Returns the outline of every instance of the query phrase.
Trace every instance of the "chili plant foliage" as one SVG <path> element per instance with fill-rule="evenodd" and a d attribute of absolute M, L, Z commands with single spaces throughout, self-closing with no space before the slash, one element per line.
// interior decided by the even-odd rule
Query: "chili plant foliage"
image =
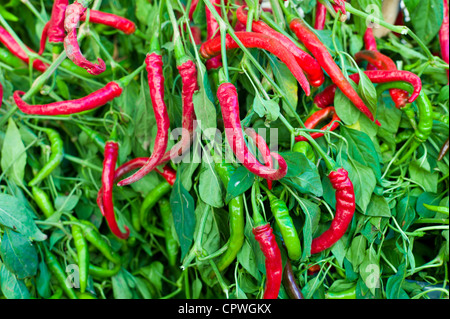
<path fill-rule="evenodd" d="M 403 1 L 400 7 L 382 8 L 382 1 L 322 1 L 140 0 L 96 1 L 4 0 L 0 7 L 0 298 L 75 299 L 213 299 L 445 299 L 449 297 L 449 167 L 448 0 Z M 398 12 L 395 22 L 384 20 L 381 12 Z"/>

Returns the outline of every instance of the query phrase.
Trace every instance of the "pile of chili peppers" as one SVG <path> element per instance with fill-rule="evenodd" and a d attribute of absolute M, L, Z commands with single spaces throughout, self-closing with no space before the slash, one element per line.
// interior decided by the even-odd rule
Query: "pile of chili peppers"
<path fill-rule="evenodd" d="M 16 72 L 28 72 L 31 80 L 12 89 L 5 76 L 0 72 L 0 129 L 18 124 L 30 143 L 25 162 L 30 168 L 21 175 L 2 161 L 1 184 L 4 175 L 26 190 L 21 196 L 28 199 L 44 232 L 58 226 L 68 239 L 56 245 L 43 241 L 36 244 L 56 288 L 38 291 L 39 297 L 76 299 L 107 296 L 91 281 L 124 280 L 125 269 L 136 267 L 132 275 L 166 276 L 173 286 L 163 297 L 153 282 L 145 289 L 144 298 L 190 298 L 192 270 L 210 287 L 218 287 L 228 296 L 233 271 L 249 271 L 248 287 L 235 288 L 233 298 L 242 293 L 261 299 L 339 298 L 334 291 L 313 295 L 309 276 L 326 282 L 322 269 L 336 269 L 333 277 L 351 275 L 340 257 L 355 246 L 355 237 L 372 236 L 377 244 L 392 235 L 372 232 L 382 221 L 362 222 L 364 215 L 378 217 L 361 198 L 370 179 L 359 175 L 358 165 L 375 171 L 373 194 L 379 199 L 401 185 L 385 176 L 391 167 L 408 181 L 405 171 L 432 156 L 423 170 L 448 170 L 448 138 L 438 127 L 448 125 L 448 106 L 429 95 L 433 91 L 422 78 L 428 66 L 448 75 L 448 2 L 443 0 L 444 16 L 438 35 L 439 53 L 419 73 L 415 67 L 402 68 L 401 54 L 391 54 L 385 41 L 375 38 L 369 26 L 356 35 L 363 45 L 349 53 L 335 43 L 339 28 L 351 19 L 365 19 L 368 15 L 344 1 L 320 1 L 303 17 L 292 2 L 270 0 L 270 9 L 254 1 L 209 0 L 195 1 L 163 0 L 142 4 L 142 8 L 102 11 L 101 0 L 56 0 L 37 10 L 29 4 L 43 25 L 37 40 L 12 27 L 4 17 L 0 21 L 0 62 Z M 54 201 L 65 179 L 79 181 L 73 192 L 86 182 L 84 210 L 65 210 L 66 203 Z M 67 250 L 67 259 L 77 265 L 79 277 L 77 289 L 68 288 L 61 260 Z M 352 298 L 371 289 L 353 285 L 343 294 Z M 166 259 L 168 267 L 154 263 L 143 267 L 156 256 Z M 274 137 L 258 130 L 275 127 L 281 134 Z M 131 56 L 122 56 L 121 46 L 136 47 Z M 371 149 L 367 143 L 377 140 L 377 131 L 385 142 Z M 206 137 L 208 123 L 216 126 L 215 138 Z M 404 232 L 404 224 L 391 226 L 391 232 Z M 69 171 L 69 165 L 82 171 L 82 178 Z M 397 120 L 384 113 L 391 106 Z M 175 140 L 170 129 L 182 128 Z M 203 155 L 201 162 L 192 162 L 197 154 Z M 217 237 L 202 238 L 217 230 Z M 36 147 L 41 146 L 42 155 L 37 155 Z M 88 203 L 95 197 L 95 208 Z"/>

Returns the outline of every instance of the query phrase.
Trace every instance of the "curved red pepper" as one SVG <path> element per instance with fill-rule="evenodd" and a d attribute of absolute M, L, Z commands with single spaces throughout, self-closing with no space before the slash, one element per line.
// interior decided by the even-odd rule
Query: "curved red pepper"
<path fill-rule="evenodd" d="M 66 14 L 64 22 L 64 26 L 67 33 L 66 37 L 64 39 L 64 47 L 68 58 L 74 62 L 77 65 L 87 70 L 87 72 L 93 75 L 98 75 L 105 71 L 106 67 L 105 62 L 100 58 L 98 58 L 98 64 L 93 63 L 87 60 L 82 54 L 79 45 L 77 37 L 77 30 L 81 16 L 85 13 L 86 9 L 77 1 L 72 4 L 66 7 Z"/>
<path fill-rule="evenodd" d="M 158 166 L 165 153 L 168 143 L 168 131 L 170 127 L 170 122 L 164 98 L 164 81 L 162 55 L 155 53 L 147 54 L 147 57 L 145 61 L 148 74 L 148 82 L 153 109 L 157 125 L 157 133 L 155 139 L 155 143 L 151 157 L 148 160 L 146 164 L 131 176 L 118 183 L 119 186 L 131 184 L 142 178 Z"/>
<path fill-rule="evenodd" d="M 382 70 L 376 70 L 374 71 L 366 71 L 364 72 L 368 77 L 372 83 L 382 83 L 398 81 L 405 81 L 413 85 L 414 89 L 413 94 L 409 97 L 408 102 L 412 103 L 418 96 L 421 90 L 422 86 L 420 78 L 416 75 L 408 71 L 392 70 L 388 71 Z M 335 91 L 336 93 L 337 86 L 333 84 L 324 89 L 322 92 L 315 96 L 314 103 L 317 107 L 322 108 L 332 105 L 334 101 Z M 354 82 L 359 83 L 360 78 L 358 72 L 349 76 Z"/>
<path fill-rule="evenodd" d="M 313 239 L 311 246 L 311 254 L 315 254 L 329 248 L 337 242 L 345 233 L 353 217 L 356 205 L 355 202 L 355 197 L 353 185 L 348 177 L 348 173 L 344 168 L 340 168 L 335 171 L 332 171 L 328 176 L 332 186 L 336 191 L 335 195 L 336 201 L 336 210 L 334 218 L 329 229 L 327 230 L 318 237 Z"/>
<path fill-rule="evenodd" d="M 90 10 L 89 15 L 89 22 L 106 25 L 114 28 L 123 32 L 128 35 L 133 33 L 136 31 L 136 27 L 135 23 L 123 17 L 113 14 L 95 10 Z M 80 18 L 81 21 L 86 21 L 87 15 L 85 11 Z"/>
<path fill-rule="evenodd" d="M 220 37 L 219 24 L 214 17 L 209 8 L 205 5 L 206 20 L 207 34 L 207 41 L 215 37 Z M 217 69 L 221 67 L 222 63 L 221 56 L 219 55 L 206 61 L 206 66 L 207 70 Z M 221 10 L 219 6 L 217 6 L 221 4 L 221 0 L 207 0 L 210 1 L 219 15 L 222 16 Z"/>
<path fill-rule="evenodd" d="M 324 119 L 328 118 L 332 116 L 331 122 L 320 129 L 324 131 L 327 130 L 332 131 L 339 127 L 339 122 L 340 120 L 335 111 L 335 108 L 332 106 L 319 110 L 314 113 L 304 122 L 305 128 L 309 129 L 313 129 Z M 324 135 L 323 133 L 315 132 L 310 134 L 310 136 L 315 139 L 320 137 Z M 297 141 L 308 141 L 308 139 L 302 136 L 298 136 L 294 138 Z"/>
<path fill-rule="evenodd" d="M 267 50 L 280 59 L 286 65 L 297 80 L 307 96 L 310 96 L 310 88 L 309 83 L 303 73 L 303 71 L 296 61 L 295 56 L 288 50 L 276 39 L 270 36 L 264 34 L 253 32 L 235 32 L 236 37 L 239 39 L 246 48 L 257 48 Z M 221 52 L 221 39 L 219 37 L 207 41 L 203 43 L 200 49 L 200 52 L 203 57 L 207 59 L 219 55 Z M 228 33 L 226 36 L 226 48 L 227 50 L 239 48 L 239 46 Z"/>
<path fill-rule="evenodd" d="M 273 168 L 273 160 L 272 158 L 270 149 L 265 141 L 254 129 L 250 128 L 246 128 L 245 131 L 246 135 L 251 138 L 254 142 L 260 153 L 262 157 L 264 165 L 270 168 Z M 271 180 L 267 180 L 269 190 L 273 189 L 272 188 L 272 182 Z"/>
<path fill-rule="evenodd" d="M 298 64 L 306 74 L 311 85 L 318 87 L 322 85 L 325 79 L 323 71 L 318 62 L 310 55 L 302 50 L 293 42 L 289 38 L 273 29 L 262 21 L 252 21 L 252 30 L 256 32 L 270 36 L 277 40 L 289 51 L 293 54 Z M 236 14 L 238 20 L 245 26 L 247 22 L 247 14 L 245 10 L 245 6 L 242 6 L 237 9 Z"/>
<path fill-rule="evenodd" d="M 4 44 L 8 50 L 20 59 L 26 63 L 29 64 L 30 59 L 26 53 L 11 35 L 10 33 L 0 26 L 0 42 Z M 33 68 L 41 72 L 43 72 L 48 68 L 47 64 L 39 60 L 33 60 Z"/>
<path fill-rule="evenodd" d="M 21 97 L 26 92 L 19 91 L 15 91 L 13 96 L 16 104 L 21 111 L 27 114 L 42 115 L 63 115 L 74 114 L 94 109 L 103 105 L 104 105 L 115 98 L 121 95 L 123 89 L 115 82 L 109 82 L 106 86 L 80 99 L 56 102 L 48 104 L 38 105 L 31 105 L 22 100 Z"/>
<path fill-rule="evenodd" d="M 318 30 L 323 30 L 325 26 L 326 18 L 327 11 L 326 6 L 319 2 L 317 2 L 316 9 L 315 17 L 315 21 L 314 28 Z"/>
<path fill-rule="evenodd" d="M 389 57 L 383 54 L 378 51 L 368 50 L 364 50 L 355 54 L 355 60 L 358 64 L 362 60 L 368 61 L 369 65 L 373 66 L 377 69 L 382 70 L 398 70 L 393 60 Z M 398 89 L 390 89 L 389 92 L 393 101 L 394 101 L 397 108 L 402 108 L 407 104 L 408 100 L 409 93 L 405 91 Z"/>
<path fill-rule="evenodd" d="M 365 46 L 365 50 L 369 50 L 376 51 L 377 49 L 377 45 L 375 37 L 374 37 L 372 28 L 368 27 L 365 32 L 363 38 Z"/>
<path fill-rule="evenodd" d="M 272 152 L 271 154 L 278 163 L 278 169 L 269 168 L 259 163 L 253 155 L 248 149 L 243 136 L 242 128 L 239 116 L 239 107 L 237 91 L 233 84 L 229 83 L 222 83 L 217 90 L 217 95 L 221 108 L 225 131 L 228 142 L 232 149 L 236 157 L 248 170 L 256 175 L 269 180 L 278 180 L 284 177 L 287 172 L 287 165 L 284 159 L 279 154 Z"/>
<path fill-rule="evenodd" d="M 119 147 L 117 143 L 112 141 L 108 141 L 105 146 L 102 179 L 102 187 L 99 192 L 97 198 L 97 202 L 102 214 L 105 218 L 111 231 L 118 237 L 122 239 L 126 239 L 129 237 L 130 231 L 128 227 L 124 225 L 125 233 L 120 230 L 117 223 L 114 210 L 113 195 L 115 168 L 117 161 Z"/>
<path fill-rule="evenodd" d="M 278 246 L 270 224 L 266 224 L 264 225 L 258 226 L 252 229 L 255 239 L 259 243 L 261 251 L 262 251 L 265 257 L 266 278 L 266 282 L 263 297 L 263 299 L 277 299 L 281 285 L 282 279 L 282 262 L 280 250 Z"/>
<path fill-rule="evenodd" d="M 441 27 L 439 31 L 439 38 L 441 50 L 441 56 L 444 61 L 448 64 L 449 62 L 449 15 L 448 4 L 447 0 L 443 0 L 444 6 L 444 16 Z M 449 70 L 447 70 L 447 75 L 449 78 Z"/>
<path fill-rule="evenodd" d="M 379 124 L 375 119 L 373 115 L 346 78 L 345 77 L 340 69 L 336 64 L 325 46 L 301 19 L 293 19 L 290 23 L 290 28 L 316 59 L 332 80 L 350 100 L 357 108 L 371 120 Z"/>
<path fill-rule="evenodd" d="M 66 9 L 69 4 L 69 0 L 55 0 L 53 4 L 51 16 L 50 20 L 48 23 L 48 27 L 47 34 L 49 42 L 56 43 L 63 42 L 65 37 L 64 21 L 65 17 Z"/>

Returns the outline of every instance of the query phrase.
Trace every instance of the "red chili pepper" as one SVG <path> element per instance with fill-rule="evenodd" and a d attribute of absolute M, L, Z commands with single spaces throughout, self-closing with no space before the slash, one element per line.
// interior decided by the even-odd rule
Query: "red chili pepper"
<path fill-rule="evenodd" d="M 3 92 L 3 86 L 0 82 L 0 107 L 2 106 Z"/>
<path fill-rule="evenodd" d="M 332 80 L 359 110 L 365 114 L 370 119 L 378 124 L 378 121 L 375 121 L 374 117 L 361 98 L 353 88 L 340 69 L 336 64 L 325 46 L 301 19 L 293 19 L 290 23 L 290 28 L 318 61 L 321 66 L 325 70 Z"/>
<path fill-rule="evenodd" d="M 389 57 L 383 54 L 378 51 L 368 50 L 364 50 L 355 54 L 355 60 L 358 64 L 362 60 L 366 60 L 369 64 L 380 70 L 398 70 L 393 60 Z M 389 90 L 392 100 L 394 101 L 397 108 L 402 108 L 407 104 L 408 100 L 408 92 L 398 89 Z"/>
<path fill-rule="evenodd" d="M 109 82 L 106 86 L 82 98 L 73 100 L 54 102 L 54 103 L 39 105 L 31 105 L 22 100 L 21 97 L 26 92 L 19 91 L 15 91 L 13 96 L 16 104 L 21 111 L 27 114 L 42 115 L 65 115 L 78 113 L 94 109 L 103 105 L 117 97 L 120 96 L 123 90 L 119 84 L 115 82 Z"/>
<path fill-rule="evenodd" d="M 442 24 L 439 33 L 439 38 L 441 50 L 441 55 L 443 60 L 447 63 L 449 63 L 449 15 L 448 4 L 447 0 L 443 0 L 444 6 L 444 16 Z M 449 78 L 449 70 L 447 70 L 447 75 Z"/>
<path fill-rule="evenodd" d="M 327 11 L 326 6 L 319 2 L 317 2 L 316 8 L 315 23 L 314 28 L 318 30 L 323 30 L 325 26 L 326 18 Z"/>
<path fill-rule="evenodd" d="M 89 15 L 89 22 L 106 25 L 114 28 L 121 31 L 127 35 L 132 34 L 136 31 L 136 27 L 135 23 L 123 17 L 113 14 L 95 10 L 90 10 Z M 85 11 L 80 18 L 81 21 L 86 21 L 87 15 Z"/>
<path fill-rule="evenodd" d="M 311 85 L 318 87 L 322 85 L 325 79 L 323 71 L 318 62 L 310 55 L 302 50 L 286 36 L 276 31 L 262 21 L 252 21 L 252 30 L 258 33 L 264 34 L 275 39 L 293 54 L 299 66 L 304 70 Z M 242 6 L 237 9 L 236 14 L 238 20 L 245 26 L 247 22 L 247 14 L 245 10 L 245 6 Z"/>
<path fill-rule="evenodd" d="M 206 20 L 207 34 L 207 41 L 215 37 L 220 37 L 219 24 L 214 17 L 209 8 L 205 5 Z M 219 55 L 206 61 L 206 66 L 207 70 L 217 69 L 222 66 L 221 56 Z M 221 4 L 221 0 L 207 0 L 210 1 L 219 15 L 222 16 L 221 10 L 219 6 L 217 6 Z"/>
<path fill-rule="evenodd" d="M 66 7 L 66 14 L 64 22 L 64 26 L 67 33 L 66 37 L 64 39 L 64 45 L 66 53 L 69 59 L 73 61 L 77 65 L 87 70 L 87 72 L 93 75 L 98 75 L 105 71 L 106 67 L 105 62 L 100 58 L 98 58 L 99 65 L 88 61 L 82 54 L 79 45 L 77 37 L 77 30 L 81 16 L 86 12 L 86 8 L 81 5 L 77 0 L 72 4 Z"/>
<path fill-rule="evenodd" d="M 372 28 L 368 27 L 365 32 L 363 38 L 365 46 L 365 50 L 368 50 L 377 51 L 377 45 L 375 37 L 374 37 Z"/>
<path fill-rule="evenodd" d="M 255 239 L 259 243 L 261 251 L 262 251 L 265 257 L 266 278 L 266 282 L 263 297 L 263 299 L 277 299 L 281 285 L 282 277 L 282 262 L 280 250 L 278 246 L 270 224 L 266 224 L 264 225 L 258 226 L 252 229 Z"/>
<path fill-rule="evenodd" d="M 102 187 L 99 192 L 97 198 L 97 202 L 102 214 L 105 218 L 112 233 L 122 239 L 126 239 L 129 237 L 130 231 L 128 227 L 124 225 L 125 233 L 120 230 L 117 223 L 114 210 L 113 195 L 115 168 L 117 161 L 119 145 L 116 142 L 108 141 L 105 146 L 102 179 Z"/>
<path fill-rule="evenodd" d="M 294 76 L 297 80 L 307 96 L 310 96 L 310 86 L 301 68 L 297 63 L 293 54 L 276 39 L 268 35 L 252 32 L 235 32 L 236 37 L 239 39 L 246 48 L 257 48 L 267 50 L 284 62 Z M 219 55 L 221 52 L 221 38 L 214 38 L 203 43 L 200 49 L 200 52 L 203 57 L 207 59 Z M 226 48 L 227 50 L 239 48 L 238 44 L 233 40 L 228 33 L 226 36 Z"/>
<path fill-rule="evenodd" d="M 335 108 L 332 106 L 319 110 L 314 113 L 304 122 L 305 128 L 309 129 L 313 129 L 323 120 L 332 116 L 330 123 L 320 129 L 324 131 L 327 130 L 332 131 L 339 127 L 339 122 L 340 120 L 335 111 Z M 311 137 L 315 139 L 320 137 L 324 135 L 323 133 L 315 132 L 310 134 Z M 299 136 L 295 137 L 295 141 L 309 141 L 304 137 Z"/>
<path fill-rule="evenodd" d="M 408 71 L 392 70 L 376 70 L 374 71 L 366 71 L 364 72 L 368 77 L 372 83 L 382 83 L 398 81 L 404 81 L 410 83 L 414 88 L 413 94 L 409 97 L 408 102 L 412 103 L 418 96 L 421 90 L 422 86 L 420 78 L 416 75 Z M 314 103 L 317 107 L 322 108 L 332 105 L 334 101 L 335 91 L 336 93 L 337 86 L 333 84 L 326 88 L 314 98 Z M 359 83 L 360 78 L 358 72 L 349 76 L 354 82 Z"/>
<path fill-rule="evenodd" d="M 27 54 L 20 46 L 12 36 L 9 32 L 7 32 L 4 28 L 0 26 L 0 42 L 4 44 L 10 52 L 29 65 L 30 60 Z M 47 69 L 48 65 L 40 60 L 33 60 L 33 68 L 41 72 L 43 72 Z M 33 52 L 32 50 L 29 51 Z"/>
<path fill-rule="evenodd" d="M 114 182 L 116 182 L 122 177 L 132 171 L 140 168 L 144 166 L 147 162 L 149 158 L 147 157 L 139 157 L 141 158 L 136 158 L 125 163 L 116 169 L 114 177 Z M 155 169 L 157 173 L 161 175 L 172 187 L 176 179 L 176 173 L 169 165 L 165 165 L 162 172 L 157 168 Z"/>
<path fill-rule="evenodd" d="M 56 43 L 63 42 L 65 37 L 64 21 L 67 7 L 70 1 L 66 0 L 55 0 L 53 4 L 51 17 L 48 23 L 48 29 L 47 33 L 49 42 Z"/>
<path fill-rule="evenodd" d="M 336 201 L 336 212 L 331 224 L 330 228 L 323 233 L 318 237 L 313 239 L 311 246 L 311 254 L 315 254 L 329 248 L 337 242 L 345 233 L 353 217 L 355 209 L 355 197 L 353 185 L 348 177 L 348 173 L 344 168 L 340 168 L 335 171 L 332 171 L 328 176 L 332 186 L 336 191 L 335 195 Z"/>
<path fill-rule="evenodd" d="M 229 83 L 222 83 L 217 90 L 217 95 L 221 109 L 226 135 L 229 143 L 236 157 L 248 170 L 256 175 L 269 180 L 278 180 L 284 177 L 287 172 L 287 165 L 284 159 L 279 154 L 272 152 L 271 154 L 278 163 L 278 169 L 269 168 L 259 163 L 255 157 L 249 151 L 245 142 L 239 116 L 239 107 L 237 91 L 233 84 Z"/>
<path fill-rule="evenodd" d="M 264 165 L 270 168 L 273 168 L 273 160 L 272 158 L 270 149 L 265 141 L 254 129 L 250 128 L 246 128 L 245 131 L 246 135 L 251 138 L 254 142 L 260 153 L 262 157 Z M 269 190 L 273 189 L 272 188 L 272 182 L 271 180 L 267 180 L 267 182 Z"/>
<path fill-rule="evenodd" d="M 152 155 L 144 166 L 131 176 L 117 184 L 120 186 L 131 184 L 142 178 L 158 166 L 165 153 L 168 143 L 168 131 L 170 127 L 170 122 L 165 102 L 164 101 L 164 85 L 163 64 L 161 54 L 155 52 L 148 54 L 145 61 L 148 74 L 148 82 L 152 104 L 157 126 L 157 131 Z"/>
<path fill-rule="evenodd" d="M 202 43 L 201 34 L 201 29 L 199 27 L 195 26 L 190 26 L 191 31 L 193 35 L 194 41 L 196 45 L 200 45 Z"/>
<path fill-rule="evenodd" d="M 192 0 L 191 3 L 191 5 L 189 9 L 189 20 L 193 21 L 193 15 L 195 10 L 196 10 L 199 0 Z"/>

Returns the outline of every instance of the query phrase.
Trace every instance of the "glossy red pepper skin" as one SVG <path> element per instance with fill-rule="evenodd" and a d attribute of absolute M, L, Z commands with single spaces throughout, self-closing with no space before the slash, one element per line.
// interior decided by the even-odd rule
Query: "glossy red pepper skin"
<path fill-rule="evenodd" d="M 131 176 L 118 183 L 119 186 L 129 185 L 141 179 L 157 167 L 165 154 L 168 143 L 169 135 L 170 122 L 164 98 L 164 81 L 162 56 L 156 53 L 152 53 L 147 55 L 145 62 L 148 75 L 148 82 L 152 104 L 157 126 L 157 130 L 153 152 L 146 164 Z"/>
<path fill-rule="evenodd" d="M 195 26 L 190 26 L 191 31 L 193 35 L 195 45 L 201 45 L 202 41 L 201 36 L 201 29 L 199 27 Z"/>
<path fill-rule="evenodd" d="M 132 34 L 136 31 L 136 27 L 135 23 L 123 17 L 117 15 L 95 10 L 89 10 L 89 22 L 106 25 L 121 31 L 127 35 Z M 80 18 L 81 21 L 86 21 L 87 15 L 85 11 Z"/>
<path fill-rule="evenodd" d="M 370 120 L 375 121 L 373 114 L 370 111 L 361 98 L 353 88 L 340 69 L 336 64 L 325 46 L 301 19 L 293 19 L 290 23 L 290 28 L 316 59 L 332 80 L 359 110 L 369 118 Z"/>
<path fill-rule="evenodd" d="M 217 95 L 221 109 L 226 136 L 231 147 L 236 157 L 243 166 L 256 175 L 269 180 L 278 180 L 284 177 L 287 172 L 287 165 L 284 159 L 278 154 L 272 151 L 271 155 L 278 164 L 278 169 L 269 168 L 259 163 L 253 154 L 249 151 L 244 139 L 242 128 L 239 116 L 239 107 L 237 91 L 233 84 L 229 83 L 222 83 L 217 90 Z"/>
<path fill-rule="evenodd" d="M 118 152 L 119 147 L 117 143 L 112 141 L 108 141 L 105 146 L 102 179 L 102 186 L 98 194 L 97 202 L 102 214 L 105 218 L 112 233 L 118 237 L 118 238 L 125 239 L 129 237 L 130 232 L 128 227 L 124 226 L 125 230 L 124 234 L 119 228 L 115 216 L 113 198 L 113 191 L 115 171 L 115 167 L 117 162 Z"/>
<path fill-rule="evenodd" d="M 331 121 L 328 124 L 321 128 L 321 130 L 327 130 L 332 131 L 339 127 L 339 122 L 340 120 L 335 111 L 335 108 L 332 106 L 319 110 L 314 113 L 304 122 L 305 128 L 309 129 L 313 129 L 323 120 L 327 118 L 332 117 Z M 324 133 L 314 132 L 309 134 L 312 138 L 316 139 L 324 135 Z M 304 137 L 299 136 L 295 137 L 295 141 L 309 141 Z"/>
<path fill-rule="evenodd" d="M 336 206 L 336 210 L 334 218 L 329 229 L 327 230 L 318 237 L 313 239 L 311 246 L 311 254 L 316 254 L 324 250 L 329 248 L 333 245 L 344 235 L 348 228 L 353 217 L 356 205 L 355 202 L 355 197 L 353 185 L 351 181 L 348 177 L 348 173 L 344 168 L 340 168 L 335 171 L 332 171 L 328 176 L 332 186 L 335 190 Z"/>
<path fill-rule="evenodd" d="M 252 21 L 252 30 L 255 32 L 267 35 L 272 37 L 282 44 L 289 51 L 293 54 L 298 64 L 306 74 L 311 85 L 318 87 L 322 85 L 325 79 L 323 71 L 318 62 L 310 55 L 302 50 L 293 42 L 289 38 L 273 29 L 262 21 Z M 236 14 L 238 20 L 245 26 L 247 22 L 247 14 L 245 10 L 245 6 L 242 6 L 237 9 Z"/>
<path fill-rule="evenodd" d="M 10 52 L 29 65 L 30 59 L 26 53 L 19 45 L 11 35 L 10 33 L 0 26 L 0 42 L 3 43 Z M 33 60 L 33 68 L 41 72 L 43 72 L 48 68 L 47 64 L 39 60 Z"/>
<path fill-rule="evenodd" d="M 369 65 L 373 66 L 377 69 L 382 70 L 397 70 L 395 62 L 389 57 L 375 50 L 363 50 L 355 54 L 355 61 L 358 63 L 363 60 L 368 61 Z M 409 95 L 408 92 L 398 89 L 390 89 L 389 92 L 393 101 L 394 101 L 397 108 L 402 108 L 407 104 Z"/>
<path fill-rule="evenodd" d="M 77 30 L 82 15 L 85 13 L 86 9 L 77 1 L 76 1 L 70 5 L 66 9 L 66 14 L 64 22 L 64 27 L 67 33 L 64 39 L 64 47 L 68 58 L 74 62 L 77 65 L 87 70 L 87 72 L 93 75 L 97 75 L 100 74 L 106 70 L 106 66 L 104 61 L 98 57 L 98 64 L 93 63 L 87 60 L 82 54 L 79 45 L 77 37 Z"/>
<path fill-rule="evenodd" d="M 64 21 L 65 17 L 66 9 L 69 3 L 69 0 L 55 0 L 53 4 L 51 17 L 48 23 L 48 27 L 47 34 L 49 42 L 56 43 L 63 42 L 65 37 Z"/>
<path fill-rule="evenodd" d="M 20 96 L 26 93 L 19 91 L 15 91 L 13 96 L 16 104 L 21 111 L 27 114 L 42 115 L 65 115 L 74 114 L 94 109 L 107 103 L 117 97 L 120 96 L 123 90 L 116 82 L 109 82 L 106 86 L 82 98 L 73 100 L 54 102 L 54 103 L 39 105 L 31 105 L 22 100 Z"/>
<path fill-rule="evenodd" d="M 365 32 L 363 38 L 364 44 L 365 46 L 365 50 L 377 51 L 377 45 L 375 37 L 374 37 L 372 28 L 370 28 L 368 27 Z"/>
<path fill-rule="evenodd" d="M 116 169 L 114 177 L 114 182 L 116 182 L 122 177 L 132 171 L 141 168 L 148 161 L 148 157 L 139 157 L 141 158 L 136 158 L 129 161 L 123 164 Z M 164 178 L 172 187 L 176 179 L 176 173 L 169 165 L 165 165 L 162 172 L 156 168 L 156 172 Z"/>
<path fill-rule="evenodd" d="M 206 21 L 207 31 L 207 41 L 215 37 L 220 37 L 219 23 L 218 23 L 209 9 L 205 4 Z M 219 69 L 222 65 L 221 55 L 217 56 L 212 58 L 206 61 L 206 66 L 207 70 Z M 222 17 L 221 8 L 218 6 L 221 4 L 221 0 L 207 0 L 211 2 L 218 14 Z"/>
<path fill-rule="evenodd" d="M 444 6 L 444 16 L 442 24 L 439 33 L 439 38 L 441 50 L 441 56 L 443 60 L 447 63 L 449 63 L 449 13 L 448 4 L 447 0 L 443 0 Z M 447 70 L 447 75 L 449 78 L 449 70 Z"/>
<path fill-rule="evenodd" d="M 325 26 L 326 18 L 327 11 L 326 6 L 319 2 L 318 1 L 316 7 L 315 20 L 314 29 L 319 30 L 323 30 Z"/>
<path fill-rule="evenodd" d="M 246 135 L 252 139 L 253 140 L 261 155 L 263 162 L 264 165 L 270 168 L 274 167 L 270 149 L 265 141 L 254 129 L 250 128 L 246 128 L 245 131 Z M 271 190 L 272 188 L 272 182 L 271 180 L 267 180 L 268 185 L 268 189 Z"/>
<path fill-rule="evenodd" d="M 280 250 L 275 239 L 272 228 L 269 223 L 264 225 L 258 226 L 252 229 L 255 239 L 259 243 L 261 251 L 262 251 L 265 257 L 266 278 L 266 282 L 263 297 L 263 299 L 277 299 L 281 285 L 282 279 L 282 262 Z"/>
<path fill-rule="evenodd" d="M 405 81 L 409 83 L 414 86 L 414 91 L 409 98 L 408 102 L 412 103 L 418 96 L 421 90 L 422 86 L 420 78 L 416 75 L 408 71 L 392 70 L 387 71 L 383 70 L 376 70 L 374 71 L 366 71 L 364 72 L 368 77 L 372 83 L 382 83 L 398 81 Z M 337 86 L 333 84 L 324 89 L 322 92 L 315 96 L 314 103 L 317 107 L 322 108 L 332 105 L 334 101 L 335 91 L 336 93 Z M 349 76 L 354 82 L 359 83 L 360 78 L 358 72 Z"/>
<path fill-rule="evenodd" d="M 264 34 L 253 32 L 235 32 L 236 37 L 239 39 L 246 48 L 257 48 L 269 51 L 271 53 L 279 58 L 286 65 L 297 80 L 307 96 L 310 96 L 310 85 L 303 72 L 303 71 L 296 61 L 295 56 L 288 50 L 276 39 L 270 36 Z M 200 49 L 200 52 L 203 57 L 207 59 L 221 54 L 221 39 L 219 37 L 207 41 L 203 43 Z M 239 48 L 238 44 L 233 40 L 228 33 L 226 36 L 226 49 L 229 50 Z"/>

